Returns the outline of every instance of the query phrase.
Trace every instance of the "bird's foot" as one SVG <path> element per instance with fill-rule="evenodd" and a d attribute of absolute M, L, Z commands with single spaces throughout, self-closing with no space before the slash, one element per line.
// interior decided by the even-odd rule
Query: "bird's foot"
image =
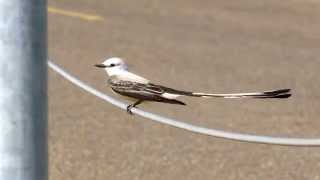
<path fill-rule="evenodd" d="M 130 113 L 128 114 L 133 115 L 132 111 L 130 110 L 143 102 L 143 100 L 138 100 L 138 101 L 134 103 L 127 106 L 127 113 Z"/>
<path fill-rule="evenodd" d="M 127 113 L 131 115 L 133 115 L 132 111 L 130 110 L 134 107 L 131 103 L 131 105 L 128 105 L 126 109 L 127 109 Z"/>

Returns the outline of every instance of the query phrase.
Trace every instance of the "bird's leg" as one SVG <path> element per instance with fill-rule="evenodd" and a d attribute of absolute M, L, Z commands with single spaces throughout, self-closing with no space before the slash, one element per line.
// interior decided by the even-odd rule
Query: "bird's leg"
<path fill-rule="evenodd" d="M 131 109 L 134 107 L 135 107 L 143 102 L 143 100 L 139 100 L 134 103 L 127 106 L 127 112 L 132 115 Z"/>

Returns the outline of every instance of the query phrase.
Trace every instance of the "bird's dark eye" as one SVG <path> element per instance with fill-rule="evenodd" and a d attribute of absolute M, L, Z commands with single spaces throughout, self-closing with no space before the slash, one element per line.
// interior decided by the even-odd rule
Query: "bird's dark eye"
<path fill-rule="evenodd" d="M 112 63 L 111 65 L 110 63 L 110 67 L 114 67 L 116 65 Z"/>

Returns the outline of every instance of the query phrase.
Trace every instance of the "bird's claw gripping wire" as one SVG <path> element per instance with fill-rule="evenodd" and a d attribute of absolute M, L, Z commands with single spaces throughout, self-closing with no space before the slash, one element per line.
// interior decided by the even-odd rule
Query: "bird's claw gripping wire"
<path fill-rule="evenodd" d="M 133 104 L 131 104 L 127 106 L 126 110 L 128 114 L 133 115 L 132 111 L 130 110 L 133 108 Z"/>
<path fill-rule="evenodd" d="M 127 110 L 127 114 L 128 113 L 131 115 L 133 115 L 132 111 L 130 110 L 143 102 L 143 100 L 139 100 L 134 103 L 129 105 L 128 105 L 126 109 Z"/>

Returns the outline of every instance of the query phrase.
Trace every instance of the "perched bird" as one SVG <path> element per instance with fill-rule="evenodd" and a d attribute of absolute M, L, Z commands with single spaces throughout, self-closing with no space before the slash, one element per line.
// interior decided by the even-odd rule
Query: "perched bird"
<path fill-rule="evenodd" d="M 113 57 L 106 60 L 101 64 L 94 65 L 99 68 L 103 68 L 107 73 L 109 77 L 108 83 L 112 90 L 117 93 L 124 96 L 130 97 L 136 100 L 134 103 L 127 106 L 127 112 L 132 114 L 131 109 L 145 101 L 153 101 L 174 104 L 183 105 L 187 105 L 183 102 L 176 99 L 181 96 L 200 97 L 204 97 L 208 98 L 212 97 L 219 98 L 258 98 L 262 99 L 269 98 L 287 98 L 291 96 L 290 89 L 282 89 L 259 92 L 243 93 L 221 94 L 203 93 L 178 90 L 160 85 L 154 84 L 147 79 L 128 71 L 128 67 L 122 59 L 117 57 Z"/>

